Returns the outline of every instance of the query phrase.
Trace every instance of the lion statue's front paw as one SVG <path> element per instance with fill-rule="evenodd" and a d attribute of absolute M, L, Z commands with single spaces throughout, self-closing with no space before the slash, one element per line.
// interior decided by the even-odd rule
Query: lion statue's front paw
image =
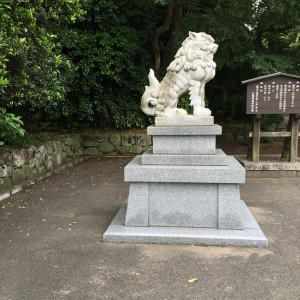
<path fill-rule="evenodd" d="M 211 116 L 211 112 L 208 108 L 194 107 L 193 115 L 197 117 L 206 116 Z"/>

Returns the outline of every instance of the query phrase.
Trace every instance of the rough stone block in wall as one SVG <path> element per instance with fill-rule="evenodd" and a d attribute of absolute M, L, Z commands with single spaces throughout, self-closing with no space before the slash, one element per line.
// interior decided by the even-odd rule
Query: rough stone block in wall
<path fill-rule="evenodd" d="M 114 151 L 106 153 L 103 155 L 110 156 L 115 156 L 118 154 Z"/>
<path fill-rule="evenodd" d="M 121 137 L 121 144 L 125 146 L 130 146 L 135 144 L 135 134 L 122 134 Z"/>
<path fill-rule="evenodd" d="M 99 134 L 95 135 L 95 137 L 97 141 L 97 142 L 101 143 L 102 142 L 107 142 L 109 138 L 109 136 L 108 135 L 104 135 Z"/>
<path fill-rule="evenodd" d="M 130 148 L 130 151 L 128 152 L 135 154 L 141 154 L 143 150 L 144 149 L 140 146 L 136 145 L 132 145 Z"/>
<path fill-rule="evenodd" d="M 144 147 L 149 146 L 152 144 L 151 136 L 150 135 L 142 134 L 136 134 L 136 140 L 135 138 L 136 144 L 137 145 Z"/>
<path fill-rule="evenodd" d="M 83 150 L 79 148 L 78 151 L 77 151 L 75 156 L 78 157 L 78 156 L 82 156 L 83 154 Z"/>
<path fill-rule="evenodd" d="M 112 152 L 114 150 L 114 146 L 109 142 L 104 142 L 100 143 L 98 147 L 97 147 L 100 152 L 105 153 Z"/>
<path fill-rule="evenodd" d="M 9 166 L 4 165 L 0 166 L 0 177 L 11 177 L 12 175 L 12 171 L 14 169 L 10 166 Z"/>
<path fill-rule="evenodd" d="M 100 144 L 95 140 L 84 140 L 82 143 L 82 145 L 84 148 L 91 147 L 96 147 Z"/>
<path fill-rule="evenodd" d="M 83 150 L 83 154 L 86 155 L 95 156 L 103 154 L 95 147 L 88 147 L 90 148 L 86 148 Z"/>
<path fill-rule="evenodd" d="M 18 150 L 15 150 L 12 152 L 13 162 L 14 167 L 22 167 L 24 164 L 29 163 L 29 153 L 28 149 L 22 149 Z"/>
<path fill-rule="evenodd" d="M 109 141 L 115 146 L 120 146 L 121 144 L 121 135 L 119 134 L 112 134 L 111 136 L 110 134 Z"/>
<path fill-rule="evenodd" d="M 49 159 L 48 163 L 45 165 L 47 170 L 49 170 L 53 169 L 53 164 L 51 160 Z"/>
<path fill-rule="evenodd" d="M 26 178 L 26 174 L 19 169 L 14 169 L 13 172 L 12 181 L 13 179 L 13 184 L 16 185 L 17 185 L 23 182 Z"/>
<path fill-rule="evenodd" d="M 54 144 L 51 140 L 51 142 L 48 142 L 44 145 L 46 150 L 49 156 L 50 155 L 54 152 Z"/>
<path fill-rule="evenodd" d="M 31 169 L 29 165 L 24 165 L 20 170 L 21 172 L 25 174 L 26 178 L 27 179 L 32 178 L 31 175 Z"/>
<path fill-rule="evenodd" d="M 80 147 L 81 145 L 81 140 L 79 136 L 73 136 L 66 139 L 66 144 L 71 146 Z"/>
<path fill-rule="evenodd" d="M 51 143 L 53 143 L 54 152 L 61 152 L 62 151 L 61 142 L 59 141 L 55 141 Z"/>
<path fill-rule="evenodd" d="M 0 179 L 2 177 L 6 177 L 7 175 L 7 171 L 5 170 L 6 169 L 0 166 Z"/>
<path fill-rule="evenodd" d="M 120 155 L 123 155 L 128 153 L 129 152 L 129 148 L 128 146 L 120 145 L 121 146 L 116 146 L 115 148 L 115 152 Z"/>
<path fill-rule="evenodd" d="M 1 155 L 0 156 L 0 163 L 1 167 L 3 165 L 12 165 L 13 160 L 12 155 L 12 153 L 5 153 Z"/>
<path fill-rule="evenodd" d="M 61 141 L 61 150 L 64 151 L 65 151 L 65 147 L 66 147 L 65 141 Z"/>
<path fill-rule="evenodd" d="M 61 154 L 62 158 L 62 162 L 65 162 L 67 157 L 67 155 L 63 150 Z"/>
<path fill-rule="evenodd" d="M 62 156 L 60 152 L 56 152 L 58 153 L 53 153 L 51 157 L 51 162 L 52 160 L 53 167 L 55 167 L 61 164 L 62 164 Z"/>
<path fill-rule="evenodd" d="M 0 178 L 0 189 L 1 193 L 2 191 L 6 191 L 12 188 L 13 186 L 12 178 L 8 177 L 4 177 L 6 178 Z"/>

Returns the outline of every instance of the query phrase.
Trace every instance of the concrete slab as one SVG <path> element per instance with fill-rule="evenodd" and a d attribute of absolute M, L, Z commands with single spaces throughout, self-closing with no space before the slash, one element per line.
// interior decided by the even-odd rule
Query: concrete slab
<path fill-rule="evenodd" d="M 246 177 L 251 178 L 272 178 L 276 177 L 281 178 L 292 178 L 296 177 L 300 178 L 300 159 L 298 156 L 297 162 L 280 161 L 279 155 L 268 156 L 270 160 L 266 161 L 252 162 L 247 160 L 245 156 L 236 155 L 236 158 L 245 169 L 246 171 Z M 274 161 L 271 161 L 273 157 Z"/>
<path fill-rule="evenodd" d="M 299 157 L 297 162 L 277 161 L 262 161 L 256 162 L 248 161 L 245 156 L 236 156 L 236 157 L 240 163 L 244 166 L 247 171 L 296 171 L 300 171 L 300 162 Z"/>
<path fill-rule="evenodd" d="M 202 165 L 210 166 L 215 165 L 224 166 L 228 165 L 227 155 L 220 149 L 216 149 L 215 154 L 209 155 L 180 155 L 172 154 L 174 155 L 162 154 L 153 154 L 153 149 L 147 149 L 141 157 L 142 164 L 145 165 L 184 165 L 189 166 L 189 165 L 193 166 Z"/>
<path fill-rule="evenodd" d="M 121 242 L 132 243 L 143 243 L 166 244 L 181 244 L 204 245 L 225 245 L 261 247 L 268 247 L 268 241 L 246 205 L 242 205 L 243 214 L 245 217 L 245 230 L 228 230 L 209 228 L 195 228 L 173 227 L 131 227 L 125 226 L 125 217 L 127 206 L 126 202 L 121 208 L 104 234 L 103 237 L 103 242 L 113 242 L 117 243 Z"/>
<path fill-rule="evenodd" d="M 124 180 L 131 182 L 167 182 L 212 183 L 245 183 L 245 170 L 234 157 L 228 157 L 228 166 L 188 166 L 162 165 L 158 166 L 154 165 L 142 165 L 141 160 L 141 156 L 136 156 L 124 169 Z"/>
<path fill-rule="evenodd" d="M 195 135 L 221 135 L 222 133 L 222 127 L 219 125 L 196 126 L 181 126 L 163 127 L 159 127 L 152 125 L 147 127 L 147 134 L 150 135 L 156 136 L 157 135 L 182 136 L 182 135 L 186 136 Z"/>
<path fill-rule="evenodd" d="M 200 117 L 196 117 L 192 115 L 186 115 L 188 116 L 176 117 L 156 117 L 155 120 L 155 126 L 194 126 L 213 125 L 214 123 L 214 117 L 212 116 Z"/>

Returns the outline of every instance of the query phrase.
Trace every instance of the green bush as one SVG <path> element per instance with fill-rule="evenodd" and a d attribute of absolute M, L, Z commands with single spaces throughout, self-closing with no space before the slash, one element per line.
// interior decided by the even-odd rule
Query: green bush
<path fill-rule="evenodd" d="M 0 145 L 9 144 L 13 144 L 16 139 L 16 136 L 19 135 L 24 136 L 25 130 L 20 126 L 24 124 L 23 123 L 20 116 L 15 116 L 15 115 L 11 113 L 7 113 L 5 109 L 4 108 L 0 108 Z"/>
<path fill-rule="evenodd" d="M 284 115 L 280 114 L 271 114 L 269 115 L 264 115 L 262 119 L 261 126 L 261 131 L 274 131 L 276 127 L 276 124 L 278 124 L 282 123 L 284 119 Z M 268 143 L 273 141 L 275 139 L 272 137 L 262 137 L 261 140 L 262 143 Z"/>
<path fill-rule="evenodd" d="M 39 119 L 61 117 L 60 103 L 64 101 L 66 92 L 70 88 L 68 84 L 74 72 L 74 67 L 69 59 L 63 53 L 63 48 L 70 46 L 76 34 L 69 26 L 82 17 L 84 13 L 81 7 L 81 0 L 34 1 L 24 0 L 1 0 L 0 5 L 0 106 L 9 108 L 26 118 L 29 122 L 33 117 Z"/>
<path fill-rule="evenodd" d="M 72 116 L 84 122 L 89 121 L 99 124 L 106 119 L 113 127 L 120 128 L 136 127 L 143 128 L 147 122 L 147 118 L 140 109 L 140 100 L 147 82 L 147 75 L 151 66 L 151 40 L 153 33 L 153 19 L 155 19 L 155 7 L 151 1 L 142 0 L 108 0 L 104 1 L 92 0 L 86 4 L 87 16 L 85 21 L 77 24 L 76 29 L 78 38 L 69 54 L 77 68 L 76 74 L 72 84 L 73 88 L 68 94 L 68 98 L 63 107 L 63 112 L 67 115 Z"/>
<path fill-rule="evenodd" d="M 231 95 L 229 96 L 228 96 L 226 105 L 225 110 L 225 117 L 227 121 L 238 120 L 245 120 L 246 116 L 246 97 L 243 95 Z"/>

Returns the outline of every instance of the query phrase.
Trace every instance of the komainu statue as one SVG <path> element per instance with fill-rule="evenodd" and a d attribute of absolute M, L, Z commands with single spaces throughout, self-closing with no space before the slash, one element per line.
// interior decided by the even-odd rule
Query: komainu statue
<path fill-rule="evenodd" d="M 209 35 L 203 32 L 199 33 L 189 32 L 189 37 L 185 39 L 177 53 L 174 60 L 167 69 L 168 72 L 160 83 L 156 78 L 152 69 L 150 71 L 148 75 L 150 86 L 146 86 L 141 102 L 142 109 L 145 114 L 160 117 L 175 117 L 188 115 L 185 110 L 177 108 L 177 103 L 180 96 L 189 90 L 190 103 L 193 107 L 193 116 L 211 116 L 210 110 L 205 107 L 204 95 L 205 93 L 205 84 L 210 80 L 214 78 L 216 65 L 213 60 L 213 56 L 219 46 L 214 43 L 214 39 Z"/>

